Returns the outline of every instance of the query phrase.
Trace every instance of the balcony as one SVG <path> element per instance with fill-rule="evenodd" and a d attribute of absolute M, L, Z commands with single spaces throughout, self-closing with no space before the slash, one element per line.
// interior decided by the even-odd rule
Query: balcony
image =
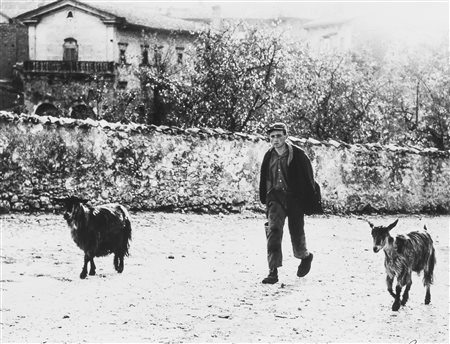
<path fill-rule="evenodd" d="M 94 61 L 67 61 L 33 60 L 25 61 L 23 71 L 26 73 L 53 74 L 61 74 L 82 75 L 84 74 L 89 75 L 98 74 L 103 75 L 114 74 L 115 69 L 114 62 Z"/>

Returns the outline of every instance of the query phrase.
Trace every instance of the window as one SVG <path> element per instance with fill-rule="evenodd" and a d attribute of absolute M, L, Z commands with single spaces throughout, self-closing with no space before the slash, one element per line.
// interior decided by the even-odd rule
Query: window
<path fill-rule="evenodd" d="M 177 64 L 183 64 L 184 60 L 184 48 L 182 47 L 176 47 Z"/>
<path fill-rule="evenodd" d="M 63 61 L 78 61 L 78 45 L 76 40 L 72 38 L 68 38 L 64 40 L 63 49 Z"/>
<path fill-rule="evenodd" d="M 143 44 L 145 45 L 141 45 L 142 57 L 142 65 L 149 65 L 149 61 L 148 52 L 149 45 L 147 44 Z"/>
<path fill-rule="evenodd" d="M 126 89 L 128 84 L 128 81 L 118 81 L 118 89 Z"/>
<path fill-rule="evenodd" d="M 119 48 L 119 63 L 124 64 L 126 64 L 126 55 L 125 55 L 128 44 L 128 43 L 119 42 L 118 44 Z"/>
<path fill-rule="evenodd" d="M 324 51 L 328 51 L 332 50 L 335 44 L 336 36 L 337 36 L 337 32 L 331 32 L 322 36 L 322 46 L 324 50 Z"/>
<path fill-rule="evenodd" d="M 156 64 L 158 66 L 162 64 L 162 52 L 163 46 L 155 46 L 154 54 L 154 58 L 155 66 Z"/>

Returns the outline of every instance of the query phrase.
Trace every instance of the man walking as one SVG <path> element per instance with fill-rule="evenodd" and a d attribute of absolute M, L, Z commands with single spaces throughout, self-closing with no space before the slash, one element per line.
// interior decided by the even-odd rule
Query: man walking
<path fill-rule="evenodd" d="M 278 268 L 282 266 L 282 241 L 283 229 L 286 217 L 288 218 L 288 224 L 294 256 L 301 260 L 297 273 L 297 277 L 303 277 L 310 271 L 313 254 L 307 250 L 304 228 L 304 214 L 311 214 L 314 204 L 317 200 L 317 196 L 311 163 L 304 151 L 290 143 L 286 142 L 287 136 L 287 126 L 283 123 L 274 123 L 267 130 L 272 148 L 265 155 L 261 166 L 260 187 L 260 201 L 266 205 L 268 222 L 266 225 L 267 251 L 269 270 L 269 275 L 261 281 L 265 284 L 273 284 L 278 282 Z"/>

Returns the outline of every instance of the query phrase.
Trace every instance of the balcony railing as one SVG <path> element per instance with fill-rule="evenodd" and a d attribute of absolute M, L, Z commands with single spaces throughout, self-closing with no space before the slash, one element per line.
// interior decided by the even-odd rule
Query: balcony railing
<path fill-rule="evenodd" d="M 114 62 L 94 61 L 57 61 L 35 60 L 30 60 L 28 61 L 24 61 L 24 72 L 32 73 L 57 74 L 114 74 Z"/>

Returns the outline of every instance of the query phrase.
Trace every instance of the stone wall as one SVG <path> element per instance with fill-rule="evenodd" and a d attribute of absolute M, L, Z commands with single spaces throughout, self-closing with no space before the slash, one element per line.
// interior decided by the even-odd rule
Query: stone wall
<path fill-rule="evenodd" d="M 104 75 L 100 76 L 84 75 L 81 74 L 75 77 L 68 77 L 64 74 L 53 74 L 31 75 L 28 73 L 22 75 L 22 79 L 24 87 L 24 103 L 25 107 L 29 113 L 33 113 L 39 109 L 43 104 L 50 104 L 55 107 L 59 115 L 66 116 L 70 116 L 70 111 L 72 107 L 80 104 L 84 104 L 100 115 L 102 112 L 102 106 L 104 102 L 111 102 L 114 98 L 114 89 L 115 81 L 113 75 Z"/>
<path fill-rule="evenodd" d="M 13 67 L 17 62 L 22 61 L 28 58 L 28 41 L 27 28 L 24 26 L 16 22 L 12 22 L 8 23 L 0 23 L 0 40 L 1 44 L 0 55 L 0 79 L 12 80 L 13 76 Z"/>
<path fill-rule="evenodd" d="M 52 211 L 59 206 L 53 203 L 52 198 L 73 194 L 88 198 L 95 204 L 114 201 L 136 210 L 190 210 L 206 212 L 240 211 L 244 208 L 262 210 L 257 194 L 260 164 L 263 155 L 269 146 L 264 137 L 207 129 L 185 129 L 130 124 L 126 125 L 98 121 L 18 115 L 0 112 L 0 208 L 4 211 Z M 306 151 L 312 161 L 317 180 L 321 186 L 325 210 L 329 213 L 392 212 L 429 212 L 450 213 L 450 153 L 432 149 L 422 150 L 411 147 L 368 145 L 349 145 L 333 141 L 321 142 L 311 139 L 291 139 Z"/>
<path fill-rule="evenodd" d="M 7 22 L 0 23 L 0 109 L 12 109 L 16 104 L 17 97 L 21 91 L 14 69 L 15 64 L 28 58 L 28 43 L 27 28 L 24 26 L 12 20 L 7 20 Z"/>

